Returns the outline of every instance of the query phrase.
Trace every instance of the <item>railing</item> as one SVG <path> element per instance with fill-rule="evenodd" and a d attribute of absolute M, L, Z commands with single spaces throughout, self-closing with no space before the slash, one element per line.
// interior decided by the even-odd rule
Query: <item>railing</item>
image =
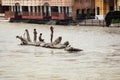
<path fill-rule="evenodd" d="M 45 17 L 43 16 L 42 16 L 40 12 L 33 12 L 35 13 L 29 12 L 22 12 L 22 18 L 25 19 L 43 19 Z"/>
<path fill-rule="evenodd" d="M 105 21 L 103 20 L 90 19 L 85 19 L 87 20 L 83 20 L 79 21 L 79 25 L 82 26 L 105 26 Z"/>
<path fill-rule="evenodd" d="M 43 19 L 43 15 L 42 17 L 41 13 L 39 13 L 35 12 L 37 13 L 27 12 L 23 12 L 21 13 L 22 19 Z M 8 12 L 5 12 L 5 17 L 8 18 L 15 18 L 15 12 L 10 11 L 6 11 Z"/>
<path fill-rule="evenodd" d="M 21 13 L 20 14 L 22 19 L 44 19 L 49 17 L 47 16 L 45 16 L 39 12 L 33 12 L 35 13 L 31 12 L 23 12 Z M 55 20 L 62 20 L 71 19 L 71 17 L 69 17 L 63 13 L 53 12 L 52 11 L 50 19 Z M 8 18 L 15 18 L 15 12 L 10 11 L 6 11 L 8 12 L 5 12 L 5 17 Z"/>
<path fill-rule="evenodd" d="M 33 12 L 35 13 L 31 12 L 22 12 L 22 15 L 25 16 L 41 16 L 41 13 L 39 12 Z"/>

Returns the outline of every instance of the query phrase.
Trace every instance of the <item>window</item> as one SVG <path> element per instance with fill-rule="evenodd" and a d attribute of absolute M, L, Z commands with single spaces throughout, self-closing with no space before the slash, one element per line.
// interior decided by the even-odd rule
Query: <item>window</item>
<path fill-rule="evenodd" d="M 58 12 L 58 7 L 56 6 L 52 6 L 51 9 L 53 12 Z"/>
<path fill-rule="evenodd" d="M 100 13 L 100 9 L 101 8 L 97 7 L 97 15 L 101 14 Z"/>
<path fill-rule="evenodd" d="M 28 11 L 28 6 L 22 6 L 22 10 L 24 11 Z"/>
<path fill-rule="evenodd" d="M 110 11 L 114 11 L 114 6 L 110 6 Z"/>
<path fill-rule="evenodd" d="M 82 14 L 84 14 L 85 10 L 83 8 L 82 10 Z"/>

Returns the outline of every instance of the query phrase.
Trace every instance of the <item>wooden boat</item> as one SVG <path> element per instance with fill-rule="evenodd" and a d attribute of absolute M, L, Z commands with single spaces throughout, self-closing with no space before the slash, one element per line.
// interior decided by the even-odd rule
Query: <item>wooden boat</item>
<path fill-rule="evenodd" d="M 80 49 L 69 46 L 69 41 L 65 41 L 62 45 L 61 42 L 61 38 L 59 41 L 59 36 L 53 43 L 39 42 L 41 41 L 37 42 L 32 42 L 28 40 L 27 39 L 22 37 L 23 36 L 17 36 L 15 37 L 21 40 L 21 45 L 27 45 L 34 46 L 38 46 L 47 48 L 56 49 L 65 49 L 63 50 L 68 51 L 72 52 L 70 51 L 75 52 L 82 51 L 84 50 Z"/>

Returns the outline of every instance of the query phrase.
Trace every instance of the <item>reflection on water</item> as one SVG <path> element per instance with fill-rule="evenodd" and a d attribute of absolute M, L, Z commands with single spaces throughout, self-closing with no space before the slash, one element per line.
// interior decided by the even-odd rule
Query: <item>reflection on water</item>
<path fill-rule="evenodd" d="M 20 41 L 14 37 L 17 35 L 23 35 L 25 29 L 27 28 L 30 32 L 31 38 L 33 38 L 33 29 L 36 28 L 39 34 L 41 31 L 43 34 L 43 38 L 44 38 L 46 42 L 50 42 L 50 33 L 49 29 L 50 25 L 27 24 L 23 23 L 16 23 L 0 22 L 0 80 L 120 80 L 120 34 L 119 36 L 120 29 L 118 28 L 95 27 L 89 27 L 69 26 L 55 26 L 54 25 L 55 29 L 54 39 L 61 35 L 63 38 L 63 42 L 67 40 L 69 40 L 72 46 L 80 48 L 84 50 L 85 51 L 75 53 L 71 53 L 67 52 L 62 49 L 61 50 L 55 49 L 56 50 L 38 47 L 30 46 L 23 46 L 19 45 Z"/>

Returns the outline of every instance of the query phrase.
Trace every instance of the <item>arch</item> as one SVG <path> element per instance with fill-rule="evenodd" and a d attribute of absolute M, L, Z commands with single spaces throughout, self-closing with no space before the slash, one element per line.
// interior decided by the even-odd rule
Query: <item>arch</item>
<path fill-rule="evenodd" d="M 17 12 L 20 12 L 20 4 L 19 3 L 15 3 L 15 10 L 13 11 Z"/>
<path fill-rule="evenodd" d="M 21 8 L 19 3 L 15 3 L 14 11 L 15 13 L 15 18 L 21 18 L 22 14 L 21 16 Z"/>
<path fill-rule="evenodd" d="M 15 3 L 15 6 L 20 6 L 20 4 L 19 3 Z"/>
<path fill-rule="evenodd" d="M 51 8 L 48 2 L 45 2 L 43 5 L 43 15 L 46 17 L 50 16 Z"/>
<path fill-rule="evenodd" d="M 50 6 L 48 2 L 46 2 L 42 5 L 45 6 Z"/>

